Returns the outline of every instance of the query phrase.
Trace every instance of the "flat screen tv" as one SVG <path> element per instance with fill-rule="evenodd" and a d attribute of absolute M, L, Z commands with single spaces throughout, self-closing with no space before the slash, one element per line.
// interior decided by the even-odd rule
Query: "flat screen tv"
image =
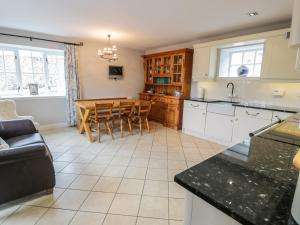
<path fill-rule="evenodd" d="M 109 79 L 123 79 L 123 66 L 109 66 Z"/>

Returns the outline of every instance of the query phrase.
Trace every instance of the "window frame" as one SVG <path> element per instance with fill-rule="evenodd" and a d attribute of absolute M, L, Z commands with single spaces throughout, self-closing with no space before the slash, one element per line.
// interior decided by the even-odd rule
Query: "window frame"
<path fill-rule="evenodd" d="M 31 95 L 25 95 L 23 91 L 22 84 L 23 81 L 21 67 L 19 50 L 30 51 L 34 51 L 41 52 L 44 60 L 43 67 L 44 65 L 44 70 L 46 85 L 49 86 L 49 81 L 48 62 L 47 56 L 50 55 L 61 56 L 65 57 L 64 52 L 64 50 L 56 49 L 51 49 L 36 47 L 25 46 L 19 45 L 12 45 L 8 44 L 0 43 L 0 50 L 5 51 L 10 51 L 14 52 L 16 58 L 15 59 L 16 74 L 18 83 L 18 90 L 19 88 L 18 94 L 13 95 L 7 94 L 0 94 L 0 99 L 10 98 L 25 99 L 34 98 L 32 99 L 51 98 L 58 98 L 62 97 L 65 98 L 67 93 L 66 94 L 66 89 L 64 93 L 65 94 L 55 94 L 51 95 L 49 92 L 47 95 L 40 95 L 40 94 L 35 96 Z M 32 66 L 33 69 L 33 63 L 31 60 Z"/>
<path fill-rule="evenodd" d="M 263 61 L 265 54 L 265 48 L 266 48 L 265 44 L 265 40 L 255 40 L 253 41 L 245 42 L 228 44 L 224 45 L 218 47 L 218 62 L 216 66 L 217 66 L 217 72 L 216 76 L 217 80 L 261 80 L 262 78 Z M 261 65 L 261 69 L 260 74 L 258 77 L 253 76 L 241 77 L 238 76 L 234 77 L 230 76 L 230 67 L 235 65 L 231 65 L 232 57 L 230 56 L 235 53 L 242 53 L 242 64 L 240 65 L 252 65 L 254 70 L 255 65 Z M 240 48 L 252 46 L 256 46 L 254 45 L 262 45 L 262 62 L 260 63 L 256 63 L 257 52 L 259 51 L 258 49 L 240 50 L 234 50 L 228 53 L 229 54 L 228 61 L 227 76 L 221 76 L 221 62 L 222 60 L 221 51 L 225 49 Z M 245 52 L 252 52 L 250 51 L 255 51 L 254 63 L 252 64 L 243 64 L 243 61 Z"/>

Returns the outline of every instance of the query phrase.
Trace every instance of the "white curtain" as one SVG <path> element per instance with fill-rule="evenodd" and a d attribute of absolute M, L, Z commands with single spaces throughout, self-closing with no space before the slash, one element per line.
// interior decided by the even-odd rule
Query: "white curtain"
<path fill-rule="evenodd" d="M 78 99 L 80 99 L 80 87 L 78 69 L 78 58 L 77 47 L 73 45 L 66 45 L 65 48 L 65 58 L 66 80 L 66 88 L 67 110 L 67 121 L 69 126 L 75 126 L 77 121 L 77 113 L 74 101 Z"/>

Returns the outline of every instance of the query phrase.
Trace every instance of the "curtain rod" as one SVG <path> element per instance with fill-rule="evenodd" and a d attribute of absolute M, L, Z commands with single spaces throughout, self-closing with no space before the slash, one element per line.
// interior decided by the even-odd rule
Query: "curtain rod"
<path fill-rule="evenodd" d="M 59 41 L 47 39 L 42 38 L 38 38 L 29 36 L 20 35 L 10 34 L 4 33 L 0 33 L 0 35 L 7 36 L 16 37 L 29 39 L 30 41 L 35 40 L 44 41 L 58 43 L 70 45 L 79 46 L 83 46 L 83 42 L 78 43 L 66 42 Z"/>

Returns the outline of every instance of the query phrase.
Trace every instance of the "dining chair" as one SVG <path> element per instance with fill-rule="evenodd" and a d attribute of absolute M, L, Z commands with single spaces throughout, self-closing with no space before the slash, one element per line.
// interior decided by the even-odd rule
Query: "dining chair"
<path fill-rule="evenodd" d="M 98 142 L 100 142 L 101 130 L 101 123 L 103 123 L 105 127 L 106 133 L 109 133 L 113 141 L 114 139 L 112 129 L 108 123 L 113 121 L 112 108 L 113 110 L 113 103 L 98 103 L 100 104 L 95 104 L 93 114 L 91 117 L 90 126 L 91 124 L 91 130 L 96 131 L 97 131 Z M 92 127 L 94 126 L 92 125 L 96 125 L 96 129 Z"/>
<path fill-rule="evenodd" d="M 150 101 L 140 101 L 136 111 L 134 115 L 136 123 L 137 121 L 139 126 L 139 127 L 141 135 L 142 135 L 142 127 L 143 123 L 144 123 L 149 133 L 150 131 L 149 122 L 148 118 L 151 108 L 152 102 Z"/>
<path fill-rule="evenodd" d="M 123 134 L 126 127 L 126 122 L 128 125 L 128 129 L 131 134 L 132 134 L 132 117 L 135 105 L 134 101 L 120 101 L 118 111 L 118 113 L 114 115 L 114 119 L 113 123 L 115 120 L 119 120 L 120 122 L 120 127 L 122 138 L 123 136 Z"/>

